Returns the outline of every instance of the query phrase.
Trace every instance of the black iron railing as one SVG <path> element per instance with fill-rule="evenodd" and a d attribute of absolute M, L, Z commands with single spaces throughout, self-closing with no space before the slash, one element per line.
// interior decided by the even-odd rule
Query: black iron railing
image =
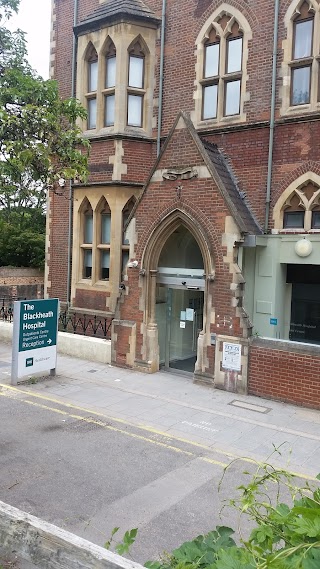
<path fill-rule="evenodd" d="M 2 320 L 8 322 L 12 322 L 13 320 L 13 312 L 14 302 L 20 300 L 25 300 L 25 298 L 7 296 L 5 297 L 0 298 L 0 320 Z"/>
<path fill-rule="evenodd" d="M 89 316 L 81 314 L 71 314 L 67 312 L 61 312 L 59 318 L 59 331 L 67 332 L 77 334 L 105 338 L 110 338 L 110 331 L 112 322 L 112 318 L 108 318 L 95 316 Z"/>

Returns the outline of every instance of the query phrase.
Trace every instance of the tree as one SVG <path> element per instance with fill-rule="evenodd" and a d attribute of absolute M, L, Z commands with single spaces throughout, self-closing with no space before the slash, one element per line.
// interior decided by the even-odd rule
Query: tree
<path fill-rule="evenodd" d="M 86 179 L 88 171 L 88 156 L 89 142 L 83 137 L 76 120 L 86 117 L 86 112 L 77 100 L 73 98 L 62 100 L 59 95 L 57 83 L 51 80 L 45 81 L 30 68 L 26 56 L 26 45 L 24 33 L 20 30 L 12 32 L 5 26 L 14 11 L 18 9 L 20 0 L 0 0 L 0 221 L 13 226 L 13 220 L 17 221 L 17 215 L 24 217 L 28 208 L 44 211 L 48 190 L 63 193 L 57 183 L 61 178 L 66 179 L 77 178 L 80 182 Z M 0 251 L 0 263 L 5 258 Z M 9 229 L 2 223 L 2 231 Z M 23 254 L 19 259 L 20 264 L 23 260 Z M 26 256 L 24 263 L 30 263 Z"/>

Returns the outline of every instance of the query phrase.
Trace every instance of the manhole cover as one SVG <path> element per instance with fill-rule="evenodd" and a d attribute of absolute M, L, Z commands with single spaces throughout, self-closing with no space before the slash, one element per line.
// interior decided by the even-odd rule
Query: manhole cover
<path fill-rule="evenodd" d="M 271 408 L 269 408 L 258 405 L 253 404 L 238 400 L 234 400 L 227 405 L 231 405 L 236 407 L 245 409 L 264 414 L 271 412 Z"/>

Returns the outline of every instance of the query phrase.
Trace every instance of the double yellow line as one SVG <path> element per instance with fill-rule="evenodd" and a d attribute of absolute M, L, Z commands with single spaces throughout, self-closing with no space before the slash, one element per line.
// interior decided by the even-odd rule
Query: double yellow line
<path fill-rule="evenodd" d="M 118 418 L 107 416 L 103 414 L 84 407 L 77 406 L 71 403 L 62 402 L 54 398 L 44 396 L 38 393 L 34 393 L 15 387 L 0 383 L 0 396 L 11 398 L 15 395 L 26 395 L 28 399 L 20 397 L 18 401 L 74 419 L 80 420 L 91 424 L 95 424 L 105 429 L 170 450 L 174 452 L 183 454 L 192 458 L 196 458 L 203 461 L 220 467 L 224 469 L 229 465 L 231 461 L 238 459 L 245 462 L 256 463 L 253 459 L 245 457 L 238 456 L 220 449 L 215 449 L 194 441 L 170 435 L 147 425 L 137 424 Z M 180 448 L 171 444 L 156 440 L 146 436 L 104 423 L 101 419 L 110 421 L 144 431 L 153 435 L 158 435 L 171 442 L 182 443 L 206 452 L 212 454 L 213 452 L 224 456 L 229 462 L 224 462 L 205 456 Z M 92 417 L 87 417 L 67 411 L 42 403 L 36 400 L 46 401 L 65 408 L 85 413 L 89 413 Z M 291 472 L 292 475 L 310 481 L 318 481 L 313 477 L 302 473 Z M 92 418 L 93 414 L 97 419 Z"/>

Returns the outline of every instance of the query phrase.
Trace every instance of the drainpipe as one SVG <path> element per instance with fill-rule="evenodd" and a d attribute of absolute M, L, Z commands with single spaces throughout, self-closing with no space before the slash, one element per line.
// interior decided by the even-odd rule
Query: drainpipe
<path fill-rule="evenodd" d="M 70 180 L 69 185 L 69 207 L 68 230 L 68 250 L 67 279 L 67 308 L 69 308 L 71 299 L 71 265 L 72 249 L 73 209 L 73 195 L 72 180 Z M 76 68 L 77 46 L 77 39 L 74 33 L 73 34 L 72 59 L 72 74 L 71 93 L 71 97 L 75 97 L 76 75 Z M 78 19 L 78 0 L 74 0 L 74 14 L 73 25 L 76 26 Z"/>
<path fill-rule="evenodd" d="M 269 215 L 270 211 L 271 191 L 272 173 L 274 140 L 275 120 L 276 91 L 277 67 L 278 30 L 279 18 L 279 0 L 275 0 L 274 30 L 273 56 L 272 73 L 272 86 L 271 101 L 270 122 L 269 145 L 268 163 L 267 184 L 266 199 L 265 222 L 265 234 L 268 230 Z"/>
<path fill-rule="evenodd" d="M 163 81 L 164 59 L 165 35 L 166 11 L 166 0 L 163 0 L 162 7 L 161 32 L 161 37 L 160 60 L 160 66 L 159 89 L 159 96 L 158 119 L 157 147 L 157 158 L 160 154 L 161 140 L 162 115 L 163 107 Z"/>

